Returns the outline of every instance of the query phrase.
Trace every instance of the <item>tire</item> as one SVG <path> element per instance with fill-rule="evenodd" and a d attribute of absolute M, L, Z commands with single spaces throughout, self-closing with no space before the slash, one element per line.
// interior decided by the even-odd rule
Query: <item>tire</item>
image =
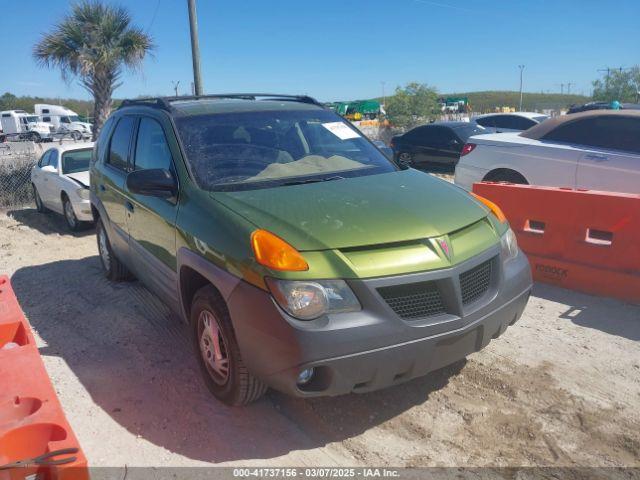
<path fill-rule="evenodd" d="M 73 140 L 76 141 L 78 141 L 82 139 L 82 133 L 78 131 L 73 131 L 71 135 Z"/>
<path fill-rule="evenodd" d="M 519 184 L 528 185 L 527 180 L 519 173 L 515 171 L 511 170 L 497 170 L 488 174 L 483 180 L 487 181 L 500 182 L 506 182 L 515 184 Z"/>
<path fill-rule="evenodd" d="M 63 209 L 64 216 L 68 227 L 70 231 L 75 232 L 81 230 L 82 224 L 77 218 L 74 211 L 71 203 L 69 199 L 65 193 L 62 197 Z"/>
<path fill-rule="evenodd" d="M 99 256 L 105 275 L 109 280 L 116 281 L 120 281 L 129 280 L 132 276 L 128 269 L 126 267 L 114 254 L 107 235 L 106 230 L 101 219 L 99 219 L 96 225 L 96 235 L 97 239 Z"/>
<path fill-rule="evenodd" d="M 36 187 L 33 183 L 32 185 L 37 213 L 38 212 L 41 213 L 46 213 L 48 210 L 44 205 L 38 192 Z"/>
<path fill-rule="evenodd" d="M 195 351 L 205 383 L 210 391 L 217 399 L 230 406 L 246 405 L 260 398 L 267 391 L 267 386 L 258 379 L 249 373 L 242 359 L 226 304 L 212 285 L 207 285 L 196 292 L 192 302 L 190 320 Z"/>
<path fill-rule="evenodd" d="M 33 132 L 29 134 L 28 138 L 32 141 L 36 143 L 40 143 L 41 139 L 41 135 L 36 132 Z"/>
<path fill-rule="evenodd" d="M 398 162 L 403 165 L 408 166 L 410 166 L 413 162 L 413 158 L 411 154 L 407 152 L 401 152 L 398 156 Z"/>

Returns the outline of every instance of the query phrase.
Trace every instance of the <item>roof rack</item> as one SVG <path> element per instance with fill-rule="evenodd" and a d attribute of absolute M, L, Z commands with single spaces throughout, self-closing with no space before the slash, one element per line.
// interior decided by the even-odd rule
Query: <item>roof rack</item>
<path fill-rule="evenodd" d="M 312 97 L 305 95 L 271 94 L 269 93 L 233 93 L 229 94 L 219 94 L 197 95 L 178 96 L 166 97 L 152 97 L 123 100 L 118 109 L 133 106 L 148 106 L 169 111 L 173 110 L 171 103 L 178 101 L 206 99 L 221 99 L 268 100 L 274 100 L 298 102 L 316 105 L 324 107 L 324 105 Z"/>

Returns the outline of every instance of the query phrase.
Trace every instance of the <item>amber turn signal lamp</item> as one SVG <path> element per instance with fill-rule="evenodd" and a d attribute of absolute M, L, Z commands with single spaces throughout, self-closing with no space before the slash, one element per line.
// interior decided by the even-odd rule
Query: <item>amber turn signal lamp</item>
<path fill-rule="evenodd" d="M 251 243 L 255 257 L 258 263 L 274 270 L 291 271 L 307 271 L 309 267 L 306 261 L 298 251 L 282 239 L 268 231 L 259 229 L 253 232 L 251 236 Z"/>
<path fill-rule="evenodd" d="M 491 201 L 472 192 L 470 192 L 471 195 L 491 210 L 492 212 L 498 219 L 502 223 L 506 223 L 507 219 L 501 209 L 496 204 Z"/>

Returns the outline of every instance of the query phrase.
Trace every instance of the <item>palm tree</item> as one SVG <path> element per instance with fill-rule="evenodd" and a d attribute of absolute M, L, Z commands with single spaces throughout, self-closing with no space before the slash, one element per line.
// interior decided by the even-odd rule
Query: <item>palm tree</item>
<path fill-rule="evenodd" d="M 106 5 L 97 0 L 84 0 L 72 6 L 71 14 L 56 25 L 51 33 L 45 34 L 33 48 L 33 56 L 40 65 L 50 68 L 57 67 L 61 68 L 63 80 L 68 81 L 73 77 L 78 78 L 81 85 L 94 96 L 94 121 L 93 136 L 95 141 L 102 126 L 111 112 L 113 91 L 121 85 L 120 79 L 124 69 L 135 71 L 140 68 L 145 55 L 154 48 L 151 37 L 141 29 L 132 25 L 130 15 L 124 7 Z"/>

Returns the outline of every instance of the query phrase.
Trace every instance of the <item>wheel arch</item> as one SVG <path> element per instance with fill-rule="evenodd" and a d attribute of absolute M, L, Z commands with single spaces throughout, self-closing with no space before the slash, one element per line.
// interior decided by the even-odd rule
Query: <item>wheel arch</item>
<path fill-rule="evenodd" d="M 500 178 L 502 176 L 512 176 L 517 177 L 522 180 L 524 184 L 529 184 L 529 183 L 525 176 L 521 173 L 514 169 L 510 168 L 502 167 L 494 168 L 489 171 L 485 175 L 482 180 L 485 181 L 494 181 L 496 178 Z"/>
<path fill-rule="evenodd" d="M 196 292 L 201 288 L 207 285 L 211 285 L 217 292 L 226 304 L 229 297 L 241 279 L 229 273 L 200 255 L 185 247 L 181 247 L 177 253 L 178 267 L 178 277 L 177 279 L 181 313 L 184 321 L 188 323 L 190 316 L 191 303 Z"/>

